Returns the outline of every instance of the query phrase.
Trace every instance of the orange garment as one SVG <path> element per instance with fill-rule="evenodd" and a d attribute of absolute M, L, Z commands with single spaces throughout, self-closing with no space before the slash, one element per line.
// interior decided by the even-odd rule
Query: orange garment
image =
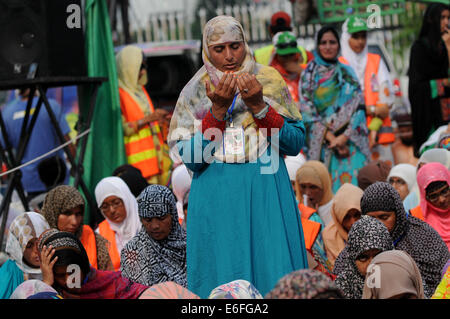
<path fill-rule="evenodd" d="M 118 250 L 116 241 L 115 237 L 115 233 L 111 228 L 107 220 L 106 219 L 100 223 L 98 227 L 100 235 L 107 239 L 110 244 L 109 247 L 109 254 L 115 271 L 118 271 L 120 268 L 120 253 Z"/>
<path fill-rule="evenodd" d="M 365 71 L 364 84 L 364 90 L 365 106 L 378 106 L 379 96 L 378 90 L 373 92 L 371 82 L 372 77 L 376 77 L 378 73 L 381 57 L 377 54 L 372 53 L 368 53 L 367 58 L 367 62 Z M 389 116 L 384 119 L 381 127 L 377 133 L 376 140 L 378 144 L 389 144 L 395 142 L 395 134 L 394 134 L 390 117 Z M 349 65 L 349 63 L 343 56 L 339 56 L 339 61 L 344 64 Z M 372 116 L 367 115 L 366 120 L 367 126 L 369 126 L 373 118 Z"/>
<path fill-rule="evenodd" d="M 141 170 L 143 176 L 147 179 L 152 176 L 160 174 L 161 170 L 158 161 L 157 152 L 154 144 L 152 132 L 150 126 L 146 125 L 136 134 L 128 137 L 124 135 L 125 147 L 128 163 Z M 128 92 L 120 88 L 119 89 L 121 110 L 126 122 L 134 122 L 144 118 L 144 113 L 136 101 L 132 98 Z M 154 112 L 154 108 L 150 98 L 144 88 L 143 88 L 152 112 Z M 160 145 L 163 145 L 163 139 L 160 131 L 158 129 L 158 138 L 160 141 Z M 155 129 L 160 128 L 156 124 L 153 128 Z"/>
<path fill-rule="evenodd" d="M 410 214 L 415 217 L 423 221 L 424 221 L 424 219 L 420 205 L 418 205 L 418 206 L 410 210 Z"/>
<path fill-rule="evenodd" d="M 82 234 L 80 240 L 87 253 L 90 264 L 93 268 L 98 268 L 97 257 L 97 249 L 95 235 L 93 231 L 90 226 L 86 225 L 83 225 Z"/>
<path fill-rule="evenodd" d="M 309 217 L 316 211 L 314 209 L 306 206 L 301 203 L 298 205 L 301 215 L 301 220 L 303 231 L 305 244 L 305 248 L 310 251 L 320 231 L 321 225 L 320 223 L 310 220 L 309 221 Z"/>

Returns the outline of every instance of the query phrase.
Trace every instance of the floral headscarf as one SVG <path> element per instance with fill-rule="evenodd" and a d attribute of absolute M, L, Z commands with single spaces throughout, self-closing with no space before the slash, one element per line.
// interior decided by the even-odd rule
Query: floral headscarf
<path fill-rule="evenodd" d="M 50 228 L 49 224 L 41 214 L 33 212 L 25 212 L 14 219 L 10 226 L 5 250 L 16 263 L 19 268 L 25 273 L 30 274 L 41 274 L 40 268 L 33 268 L 24 263 L 23 258 L 23 254 L 29 241 L 34 238 L 38 238 L 44 231 Z"/>
<path fill-rule="evenodd" d="M 50 191 L 45 198 L 42 209 L 42 213 L 48 222 L 51 228 L 58 229 L 58 218 L 60 214 L 76 207 L 81 206 L 84 213 L 85 203 L 83 197 L 77 189 L 72 186 L 66 185 L 60 185 Z M 97 250 L 97 261 L 98 269 L 107 269 L 111 261 L 107 247 L 108 241 L 99 234 L 95 233 L 95 238 Z M 81 224 L 79 228 L 75 233 L 75 236 L 80 239 L 83 232 L 83 224 Z"/>
<path fill-rule="evenodd" d="M 259 292 L 251 283 L 245 280 L 236 280 L 229 283 L 219 286 L 212 290 L 208 298 L 209 299 L 263 299 L 262 295 Z"/>
<path fill-rule="evenodd" d="M 333 281 L 321 272 L 309 269 L 304 269 L 302 270 L 298 270 L 288 274 L 281 278 L 276 285 L 265 297 L 265 299 L 314 299 L 320 294 L 327 292 L 334 292 L 337 296 L 341 296 L 342 294 Z"/>
<path fill-rule="evenodd" d="M 177 153 L 175 146 L 178 141 L 190 139 L 198 130 L 202 120 L 210 110 L 212 103 L 206 94 L 205 82 L 210 80 L 215 88 L 224 74 L 214 66 L 210 60 L 208 46 L 233 41 L 243 41 L 245 45 L 246 56 L 240 69 L 233 74 L 247 73 L 254 74 L 263 87 L 263 99 L 281 115 L 294 120 L 301 120 L 301 116 L 296 105 L 291 96 L 285 82 L 279 73 L 275 69 L 255 63 L 250 49 L 245 38 L 245 34 L 241 25 L 237 20 L 229 16 L 218 16 L 208 21 L 204 28 L 202 54 L 204 65 L 194 76 L 183 89 L 177 102 L 170 126 L 168 141 L 169 146 Z M 246 142 L 245 158 L 237 158 L 238 161 L 243 159 L 247 161 L 258 158 L 267 147 L 267 140 L 258 129 L 252 114 L 239 95 L 232 113 L 233 122 L 236 127 L 243 126 Z M 221 144 L 216 150 L 214 157 L 221 161 L 236 162 L 236 157 L 229 158 L 224 156 Z M 254 137 L 258 131 L 259 137 L 258 143 L 249 143 L 250 136 Z"/>

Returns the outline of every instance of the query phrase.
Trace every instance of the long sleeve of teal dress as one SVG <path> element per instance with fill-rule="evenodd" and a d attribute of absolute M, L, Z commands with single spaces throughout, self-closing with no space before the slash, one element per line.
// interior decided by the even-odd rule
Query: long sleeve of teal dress
<path fill-rule="evenodd" d="M 212 162 L 198 155 L 211 152 L 215 145 L 198 132 L 191 139 L 177 142 L 177 146 L 184 163 L 194 173 L 190 192 L 187 219 L 187 267 L 188 289 L 197 294 L 202 298 L 207 298 L 212 290 L 222 284 L 239 279 L 249 280 L 263 295 L 273 288 L 280 278 L 290 272 L 307 267 L 306 253 L 302 228 L 296 200 L 283 159 L 284 155 L 297 155 L 304 144 L 305 136 L 305 129 L 302 121 L 295 121 L 285 118 L 278 135 L 268 137 L 271 145 L 256 162 L 242 163 L 225 163 L 216 160 Z M 264 167 L 271 167 L 272 174 L 262 173 Z"/>

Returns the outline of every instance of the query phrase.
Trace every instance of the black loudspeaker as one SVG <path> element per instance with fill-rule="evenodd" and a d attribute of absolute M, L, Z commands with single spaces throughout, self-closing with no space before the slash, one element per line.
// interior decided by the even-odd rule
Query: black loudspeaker
<path fill-rule="evenodd" d="M 23 79 L 34 77 L 73 77 L 86 76 L 87 72 L 84 51 L 85 47 L 83 27 L 84 12 L 80 0 L 0 0 L 0 81 Z M 37 65 L 37 69 L 33 70 Z"/>
<path fill-rule="evenodd" d="M 181 55 L 166 56 L 152 57 L 147 57 L 148 84 L 146 87 L 149 93 L 152 98 L 166 98 L 170 96 L 178 96 L 185 85 L 196 72 L 196 67 L 195 63 L 189 55 L 185 54 Z"/>

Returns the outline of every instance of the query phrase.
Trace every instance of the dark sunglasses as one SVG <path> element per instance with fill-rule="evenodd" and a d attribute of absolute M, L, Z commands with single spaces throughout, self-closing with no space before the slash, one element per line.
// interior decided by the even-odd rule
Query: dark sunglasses
<path fill-rule="evenodd" d="M 282 49 L 283 49 L 291 47 L 293 48 L 297 47 L 297 42 L 295 41 L 291 41 L 293 42 L 285 43 L 277 44 L 276 47 Z"/>

